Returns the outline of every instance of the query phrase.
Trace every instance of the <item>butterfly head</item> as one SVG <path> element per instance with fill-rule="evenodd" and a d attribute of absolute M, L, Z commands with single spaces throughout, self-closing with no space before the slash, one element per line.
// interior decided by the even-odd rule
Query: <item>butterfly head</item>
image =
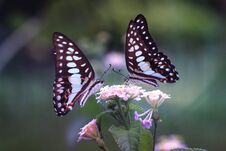
<path fill-rule="evenodd" d="M 104 82 L 103 80 L 96 80 L 93 85 L 92 89 L 92 93 L 95 93 L 99 91 L 102 86 L 103 88 Z"/>

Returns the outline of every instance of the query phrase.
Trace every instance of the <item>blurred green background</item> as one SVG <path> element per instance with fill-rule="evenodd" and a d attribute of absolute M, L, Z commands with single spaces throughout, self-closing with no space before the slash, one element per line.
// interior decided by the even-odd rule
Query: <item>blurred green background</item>
<path fill-rule="evenodd" d="M 94 142 L 76 142 L 80 128 L 94 117 L 102 109 L 92 96 L 83 109 L 78 107 L 63 118 L 57 117 L 54 112 L 52 102 L 52 85 L 54 78 L 54 68 L 50 50 L 52 46 L 52 33 L 56 30 L 67 35 L 77 43 L 92 63 L 95 70 L 99 76 L 110 62 L 117 67 L 123 69 L 126 75 L 123 55 L 124 47 L 124 36 L 130 19 L 141 13 L 148 19 L 149 29 L 157 42 L 159 49 L 170 57 L 180 74 L 180 80 L 175 84 L 161 84 L 160 89 L 166 93 L 171 94 L 172 98 L 161 107 L 162 122 L 158 130 L 158 136 L 164 135 L 177 134 L 182 136 L 189 147 L 198 147 L 216 151 L 226 150 L 226 99 L 226 82 L 225 78 L 226 70 L 226 19 L 226 0 L 164 0 L 160 1 L 148 0 L 98 0 L 94 1 L 82 0 L 52 0 L 40 1 L 18 0 L 1 0 L 0 5 L 0 111 L 0 151 L 48 151 L 99 150 Z M 112 73 L 106 77 L 106 84 L 123 84 L 123 79 L 118 74 Z M 106 136 L 108 145 L 110 145 L 112 150 L 118 150 L 110 136 Z"/>

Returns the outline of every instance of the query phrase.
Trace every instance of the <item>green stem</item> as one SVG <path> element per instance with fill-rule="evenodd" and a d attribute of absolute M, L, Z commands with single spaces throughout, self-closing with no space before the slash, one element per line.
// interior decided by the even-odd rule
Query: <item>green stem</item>
<path fill-rule="evenodd" d="M 124 123 L 126 129 L 129 129 L 129 127 L 124 113 L 122 109 L 121 100 L 118 100 L 116 101 L 119 108 L 120 114 Z"/>
<path fill-rule="evenodd" d="M 109 150 L 105 144 L 104 146 L 100 147 L 103 151 L 109 151 Z"/>
<path fill-rule="evenodd" d="M 128 118 L 128 123 L 130 126 L 131 122 L 131 118 L 129 104 L 127 100 L 126 105 L 127 110 L 126 114 Z"/>
<path fill-rule="evenodd" d="M 100 149 L 102 149 L 104 151 L 109 151 L 109 150 L 105 144 L 103 139 L 99 138 L 97 138 L 96 141 Z"/>
<path fill-rule="evenodd" d="M 153 151 L 155 150 L 155 146 L 156 138 L 157 124 L 157 120 L 154 120 L 154 126 L 153 139 Z"/>

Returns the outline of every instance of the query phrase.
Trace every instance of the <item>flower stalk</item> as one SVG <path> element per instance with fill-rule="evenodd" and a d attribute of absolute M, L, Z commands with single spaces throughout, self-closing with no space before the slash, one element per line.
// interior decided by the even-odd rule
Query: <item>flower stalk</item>
<path fill-rule="evenodd" d="M 157 127 L 157 123 L 158 121 L 157 120 L 153 120 L 154 125 L 153 136 L 153 151 L 155 151 L 156 137 Z"/>
<path fill-rule="evenodd" d="M 109 150 L 105 144 L 103 139 L 101 138 L 96 138 L 96 142 L 99 148 L 103 150 L 104 151 L 109 151 Z"/>
<path fill-rule="evenodd" d="M 128 118 L 127 117 L 129 116 L 125 116 L 125 112 L 123 110 L 122 103 L 121 105 L 121 100 L 117 99 L 116 102 L 118 106 L 120 114 L 121 117 L 123 122 L 126 129 L 129 129 Z M 126 108 L 126 110 L 127 110 L 127 109 Z M 127 115 L 128 115 L 128 114 L 127 113 Z"/>

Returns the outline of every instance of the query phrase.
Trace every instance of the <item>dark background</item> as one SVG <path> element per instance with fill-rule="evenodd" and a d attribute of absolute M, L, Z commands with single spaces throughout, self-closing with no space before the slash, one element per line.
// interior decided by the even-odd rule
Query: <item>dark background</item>
<path fill-rule="evenodd" d="M 86 142 L 76 143 L 79 129 L 101 111 L 100 105 L 96 103 L 93 96 L 82 110 L 78 107 L 63 118 L 56 117 L 52 104 L 52 83 L 54 79 L 54 68 L 50 50 L 52 46 L 52 33 L 56 30 L 67 35 L 76 42 L 90 60 L 97 74 L 101 74 L 109 62 L 113 63 L 119 68 L 125 69 L 123 56 L 124 46 L 124 36 L 129 20 L 141 13 L 145 15 L 148 21 L 150 30 L 158 44 L 159 49 L 170 57 L 180 74 L 180 81 L 175 84 L 161 85 L 160 89 L 165 92 L 171 94 L 172 99 L 164 104 L 160 109 L 163 121 L 158 130 L 158 135 L 164 135 L 177 134 L 182 136 L 189 147 L 199 147 L 217 151 L 225 150 L 226 130 L 226 118 L 225 114 L 226 104 L 226 82 L 225 78 L 226 68 L 225 54 L 226 42 L 226 21 L 226 0 L 189 0 L 185 1 L 177 0 L 166 1 L 142 0 L 104 0 L 89 1 L 57 0 L 36 1 L 22 0 L 1 0 L 0 5 L 0 130 L 0 150 L 5 151 L 42 151 L 99 150 L 94 142 Z M 106 79 L 106 84 L 123 84 L 123 79 L 119 75 L 112 73 Z M 112 145 L 111 150 L 118 150 L 108 135 L 107 144 Z M 112 59 L 115 54 L 118 60 Z M 106 59 L 106 55 L 111 58 Z"/>

